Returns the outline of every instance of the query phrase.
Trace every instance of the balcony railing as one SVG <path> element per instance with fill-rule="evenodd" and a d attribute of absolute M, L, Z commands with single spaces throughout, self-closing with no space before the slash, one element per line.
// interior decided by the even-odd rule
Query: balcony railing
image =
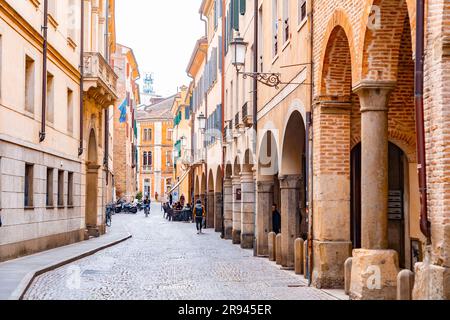
<path fill-rule="evenodd" d="M 110 102 L 117 99 L 117 81 L 118 77 L 112 68 L 100 53 L 92 52 L 86 52 L 84 55 L 84 67 L 83 71 L 84 79 L 84 91 L 91 93 L 94 99 L 98 99 L 101 102 L 106 102 L 101 100 L 107 100 Z"/>
<path fill-rule="evenodd" d="M 205 149 L 199 149 L 195 151 L 194 156 L 194 162 L 197 163 L 202 162 L 206 160 L 206 154 Z"/>
<path fill-rule="evenodd" d="M 153 167 L 151 166 L 142 166 L 142 172 L 147 173 L 149 173 L 153 171 Z"/>
<path fill-rule="evenodd" d="M 241 123 L 240 118 L 240 113 L 238 113 L 240 112 L 236 113 L 234 121 L 235 128 L 239 128 Z"/>
<path fill-rule="evenodd" d="M 242 109 L 242 121 L 245 127 L 251 127 L 253 124 L 253 118 L 249 111 L 249 105 L 247 101 L 243 106 Z"/>

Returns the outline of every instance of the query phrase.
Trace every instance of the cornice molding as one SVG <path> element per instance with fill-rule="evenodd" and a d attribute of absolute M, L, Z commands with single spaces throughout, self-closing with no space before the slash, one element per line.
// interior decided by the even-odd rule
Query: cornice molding
<path fill-rule="evenodd" d="M 4 0 L 0 0 L 0 16 L 2 20 L 29 42 L 42 54 L 44 40 L 41 34 L 36 30 L 12 7 Z M 57 50 L 50 44 L 48 44 L 48 57 L 53 63 L 61 68 L 74 82 L 79 83 L 80 79 L 80 71 L 75 67 Z M 34 5 L 41 1 L 36 0 L 29 0 Z"/>

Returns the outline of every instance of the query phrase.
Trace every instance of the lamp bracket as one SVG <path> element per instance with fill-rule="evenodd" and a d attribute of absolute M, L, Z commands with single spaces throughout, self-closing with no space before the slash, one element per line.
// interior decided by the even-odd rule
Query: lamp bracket
<path fill-rule="evenodd" d="M 281 84 L 280 76 L 282 75 L 279 73 L 268 73 L 248 72 L 240 72 L 240 74 L 242 74 L 244 79 L 245 79 L 249 77 L 255 79 L 260 82 L 267 86 L 279 89 L 279 85 Z"/>

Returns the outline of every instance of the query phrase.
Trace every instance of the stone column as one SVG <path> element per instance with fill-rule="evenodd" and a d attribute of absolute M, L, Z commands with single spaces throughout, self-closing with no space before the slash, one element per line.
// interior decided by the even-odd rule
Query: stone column
<path fill-rule="evenodd" d="M 241 220 L 241 247 L 245 249 L 249 249 L 253 248 L 253 244 L 255 232 L 255 182 L 253 176 L 253 171 L 245 171 L 241 173 L 241 183 L 242 191 L 241 212 L 242 213 Z"/>
<path fill-rule="evenodd" d="M 362 170 L 361 185 L 362 217 L 362 249 L 353 250 L 350 297 L 354 299 L 378 299 L 382 298 L 394 300 L 396 296 L 396 285 L 398 270 L 398 253 L 393 250 L 388 250 L 388 123 L 388 105 L 389 95 L 396 84 L 389 82 L 377 82 L 365 81 L 356 87 L 355 92 L 359 95 L 361 106 Z M 372 277 L 378 277 L 375 281 L 375 287 L 371 281 Z"/>
<path fill-rule="evenodd" d="M 300 235 L 300 191 L 301 175 L 289 175 L 287 176 L 280 176 L 281 202 L 281 238 L 282 246 L 281 250 L 282 258 L 282 267 L 294 268 L 294 254 L 295 250 L 294 245 L 295 241 Z"/>
<path fill-rule="evenodd" d="M 322 288 L 342 288 L 344 284 L 344 264 L 347 258 L 351 256 L 352 245 L 351 240 L 350 224 L 351 220 L 350 206 L 351 198 L 350 187 L 351 113 L 352 104 L 347 101 L 321 101 L 314 107 L 314 137 L 317 142 L 314 148 L 314 172 L 313 179 L 314 183 L 313 196 L 313 259 L 312 282 L 315 287 Z M 333 156 L 327 156 L 332 152 Z"/>
<path fill-rule="evenodd" d="M 214 228 L 215 207 L 214 195 L 214 191 L 209 191 L 207 195 L 207 215 L 206 220 L 207 228 Z"/>
<path fill-rule="evenodd" d="M 274 201 L 273 196 L 274 182 L 272 178 L 272 181 L 258 181 L 257 186 L 258 197 L 256 214 L 257 242 L 257 255 L 261 256 L 265 256 L 269 254 L 268 249 L 268 235 L 272 230 L 272 206 Z"/>
<path fill-rule="evenodd" d="M 224 182 L 223 198 L 224 204 L 224 219 L 225 235 L 225 239 L 230 240 L 232 239 L 233 219 L 233 199 L 232 180 L 230 179 L 225 179 Z"/>
<path fill-rule="evenodd" d="M 233 176 L 232 179 L 232 187 L 233 193 L 232 191 L 233 203 L 233 211 L 232 215 L 233 219 L 233 224 L 232 236 L 233 244 L 240 244 L 241 240 L 241 200 L 237 200 L 237 192 L 239 189 L 242 190 L 241 185 L 241 177 L 239 176 Z"/>
<path fill-rule="evenodd" d="M 388 176 L 389 172 L 388 167 L 388 103 L 389 95 L 394 86 L 377 83 L 366 82 L 359 85 L 355 90 L 360 97 L 361 109 L 362 170 L 361 183 L 362 221 L 362 247 L 366 249 L 388 249 Z"/>
<path fill-rule="evenodd" d="M 221 232 L 222 230 L 222 213 L 223 207 L 222 209 L 223 203 L 223 197 L 221 192 L 216 192 L 214 196 L 214 202 L 215 206 L 214 215 L 215 216 L 214 220 L 214 224 L 215 232 Z"/>

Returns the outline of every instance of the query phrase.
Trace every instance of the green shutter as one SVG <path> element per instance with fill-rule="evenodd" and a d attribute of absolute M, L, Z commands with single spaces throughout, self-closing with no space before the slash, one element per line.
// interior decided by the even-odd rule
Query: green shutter
<path fill-rule="evenodd" d="M 233 0 L 232 11 L 233 29 L 237 31 L 239 31 L 239 4 L 240 0 Z"/>
<path fill-rule="evenodd" d="M 245 15 L 246 11 L 246 0 L 240 0 L 240 13 L 241 15 Z"/>

